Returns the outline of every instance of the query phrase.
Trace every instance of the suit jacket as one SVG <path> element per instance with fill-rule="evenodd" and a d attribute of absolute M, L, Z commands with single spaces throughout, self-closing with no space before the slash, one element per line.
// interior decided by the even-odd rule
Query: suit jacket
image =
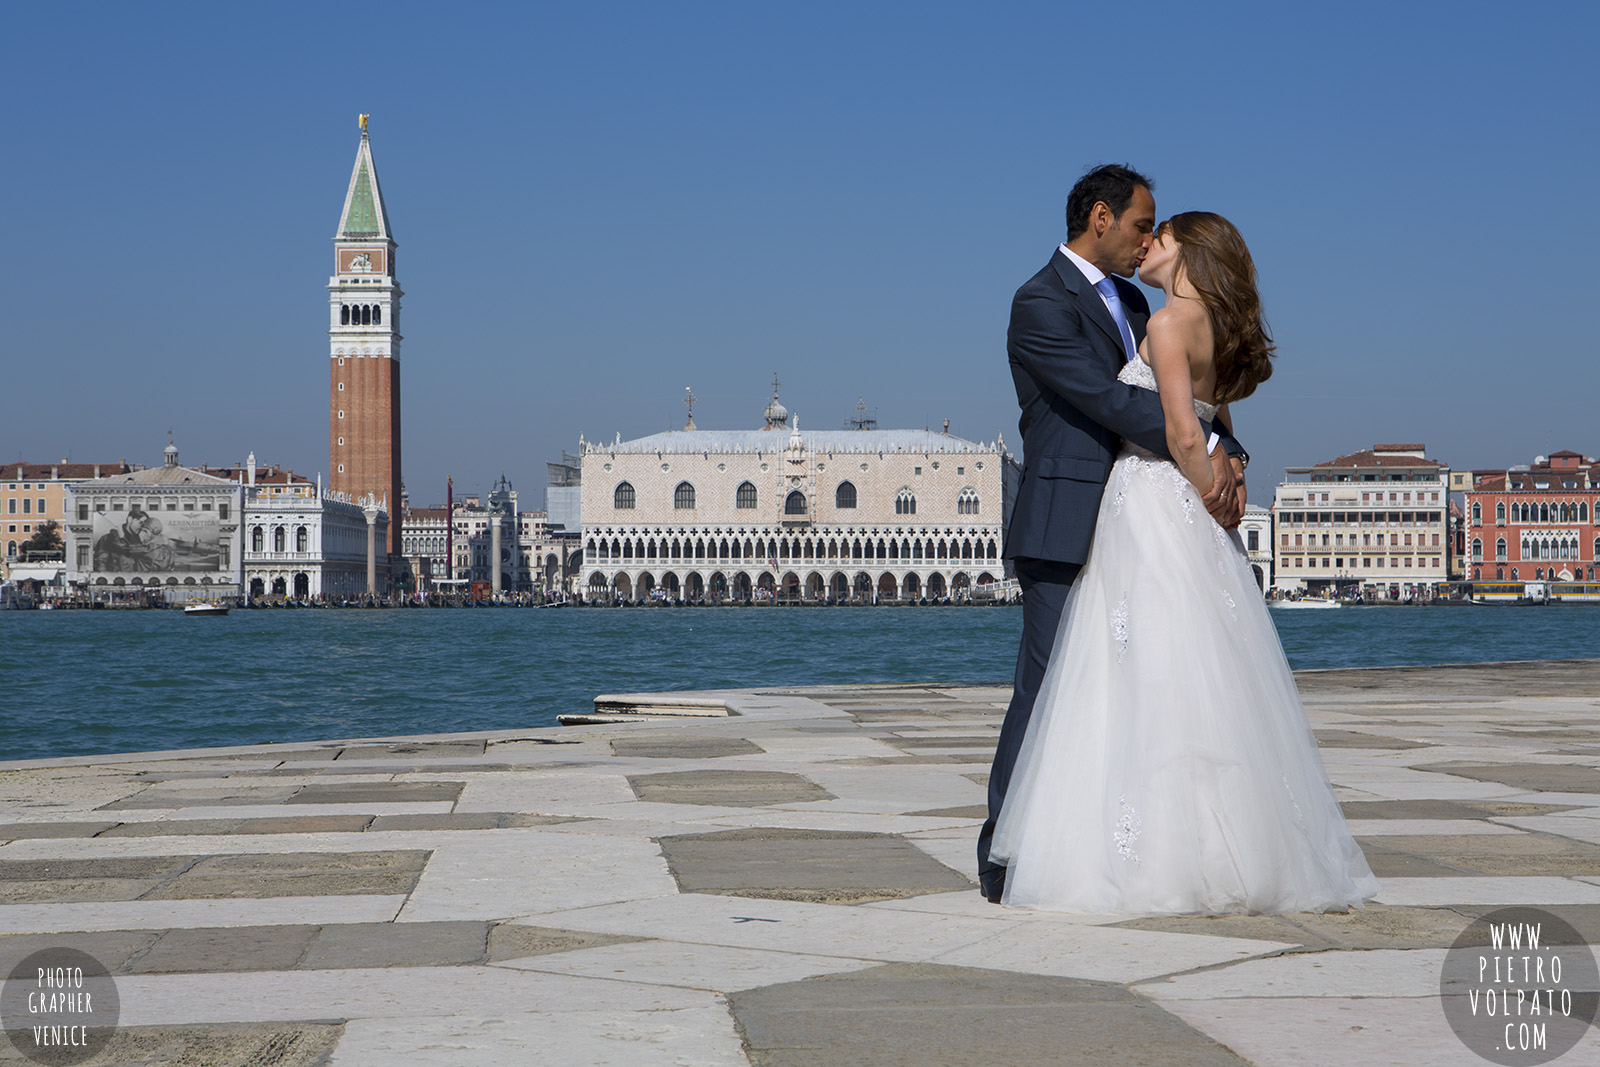
<path fill-rule="evenodd" d="M 1010 367 L 1020 406 L 1024 465 L 1004 549 L 1005 555 L 1080 564 L 1087 558 L 1104 486 L 1124 438 L 1169 459 L 1163 410 L 1157 393 L 1116 380 L 1127 359 L 1118 327 L 1097 290 L 1058 248 L 1047 265 L 1018 289 L 1013 302 L 1007 344 Z M 1112 275 L 1136 342 L 1142 342 L 1151 311 L 1143 294 L 1130 282 Z M 1229 453 L 1243 453 L 1219 419 L 1214 428 Z M 1214 426 L 1202 422 L 1208 435 Z"/>

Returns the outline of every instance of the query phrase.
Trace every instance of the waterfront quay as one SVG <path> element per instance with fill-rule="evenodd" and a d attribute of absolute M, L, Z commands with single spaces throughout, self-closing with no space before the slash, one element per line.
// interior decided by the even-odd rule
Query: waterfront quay
<path fill-rule="evenodd" d="M 1020 912 L 985 903 L 970 877 L 989 761 L 1009 690 L 993 685 L 784 687 L 608 697 L 570 711 L 561 727 L 20 761 L 0 765 L 0 950 L 9 969 L 38 948 L 68 945 L 93 955 L 116 975 L 122 1021 L 100 1062 L 309 1065 L 534 1063 L 660 1065 L 1083 1064 L 1481 1064 L 1446 1024 L 1437 991 L 1446 950 L 1475 917 L 1511 904 L 1556 914 L 1595 942 L 1600 927 L 1600 661 L 1573 661 L 1301 672 L 1297 677 L 1337 795 L 1384 888 L 1375 902 L 1347 914 L 1153 919 Z M 1558 1063 L 1600 1063 L 1594 1029 Z"/>

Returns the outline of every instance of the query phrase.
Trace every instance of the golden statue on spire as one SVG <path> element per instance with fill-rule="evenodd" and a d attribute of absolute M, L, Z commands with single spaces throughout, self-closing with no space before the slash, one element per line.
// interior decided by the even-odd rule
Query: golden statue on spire
<path fill-rule="evenodd" d="M 359 127 L 364 135 L 367 131 L 369 114 L 359 114 L 358 119 Z"/>

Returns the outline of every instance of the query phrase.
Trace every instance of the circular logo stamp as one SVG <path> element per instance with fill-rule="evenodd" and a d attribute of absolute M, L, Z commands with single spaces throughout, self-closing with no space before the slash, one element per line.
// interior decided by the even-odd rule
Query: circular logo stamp
<path fill-rule="evenodd" d="M 100 1052 L 114 1033 L 120 1013 L 120 1002 L 116 986 L 106 967 L 86 952 L 66 947 L 41 949 L 22 960 L 10 973 L 0 991 L 0 1020 L 12 1045 L 29 1060 L 44 1065 L 70 1065 L 84 1063 Z"/>
<path fill-rule="evenodd" d="M 1448 950 L 1440 978 L 1441 1002 L 1446 1019 L 1464 1046 L 1491 1063 L 1517 1066 L 1549 1063 L 1572 1049 L 1590 1028 L 1600 1005 L 1600 972 L 1592 950 L 1573 927 L 1552 913 L 1530 907 L 1509 907 L 1476 918 Z"/>

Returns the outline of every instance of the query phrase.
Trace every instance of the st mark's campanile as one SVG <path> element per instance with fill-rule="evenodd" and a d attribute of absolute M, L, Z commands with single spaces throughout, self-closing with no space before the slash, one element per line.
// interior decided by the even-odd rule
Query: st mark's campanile
<path fill-rule="evenodd" d="M 366 115 L 362 115 L 359 146 L 335 238 L 335 275 L 330 278 L 330 487 L 361 503 L 370 495 L 388 513 L 389 553 L 397 559 L 401 552 L 401 520 L 400 302 L 403 294 L 395 278 L 395 245 L 370 148 Z"/>

